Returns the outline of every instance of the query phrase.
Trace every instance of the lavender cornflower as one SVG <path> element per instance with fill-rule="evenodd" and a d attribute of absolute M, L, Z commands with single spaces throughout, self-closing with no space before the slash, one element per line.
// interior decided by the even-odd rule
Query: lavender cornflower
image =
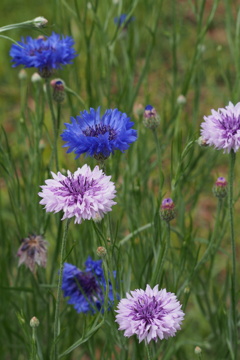
<path fill-rule="evenodd" d="M 82 168 L 78 168 L 77 172 L 71 173 L 69 170 L 66 177 L 58 171 L 57 175 L 52 172 L 53 179 L 45 180 L 46 185 L 41 186 L 42 190 L 38 195 L 43 198 L 40 202 L 40 204 L 45 205 L 46 212 L 53 212 L 55 213 L 63 210 L 64 214 L 62 220 L 68 218 L 75 217 L 75 223 L 79 224 L 86 219 L 94 219 L 99 215 L 102 217 L 107 212 L 111 211 L 111 207 L 116 203 L 112 200 L 115 196 L 116 191 L 114 183 L 110 181 L 111 176 L 107 176 L 96 166 L 93 171 L 85 164 Z"/>
<path fill-rule="evenodd" d="M 32 272 L 34 272 L 36 264 L 43 267 L 46 267 L 47 257 L 47 243 L 43 238 L 41 235 L 29 235 L 29 237 L 22 239 L 22 243 L 17 253 L 18 258 L 19 256 L 19 261 L 18 266 L 19 266 L 24 263 Z"/>
<path fill-rule="evenodd" d="M 77 55 L 74 48 L 73 49 L 74 41 L 71 36 L 61 37 L 60 35 L 53 32 L 51 36 L 45 37 L 41 36 L 36 39 L 27 36 L 26 41 L 23 37 L 22 41 L 18 42 L 19 45 L 13 44 L 10 51 L 10 56 L 12 57 L 13 67 L 17 66 L 22 65 L 26 68 L 34 67 L 37 68 L 41 76 L 46 78 L 50 76 L 56 68 L 57 69 L 62 68 L 63 65 L 70 64 L 72 63 L 72 61 Z"/>
<path fill-rule="evenodd" d="M 138 289 L 130 292 L 130 294 L 127 293 L 127 298 L 121 300 L 116 311 L 118 313 L 116 316 L 116 321 L 119 325 L 119 330 L 125 330 L 124 336 L 129 337 L 136 334 L 140 343 L 143 339 L 148 343 L 152 340 L 157 341 L 160 339 L 166 339 L 175 335 L 176 331 L 180 329 L 180 326 L 184 317 L 184 313 L 181 309 L 181 305 L 174 294 L 166 291 L 165 289 L 158 290 L 158 284 L 153 289 L 147 284 L 146 290 Z"/>
<path fill-rule="evenodd" d="M 222 149 L 226 152 L 230 153 L 231 149 L 235 152 L 239 149 L 240 145 L 240 102 L 234 106 L 230 101 L 226 108 L 219 108 L 218 111 L 212 110 L 212 115 L 208 116 L 203 116 L 205 121 L 201 125 L 201 134 L 204 139 L 208 145 L 213 145 L 217 149 Z"/>
<path fill-rule="evenodd" d="M 137 140 L 137 131 L 131 128 L 134 124 L 126 114 L 121 112 L 117 109 L 112 110 L 112 109 L 107 110 L 101 118 L 100 113 L 100 106 L 97 110 L 90 108 L 89 114 L 86 110 L 80 113 L 80 115 L 75 118 L 71 117 L 72 123 L 70 124 L 65 123 L 67 129 L 64 130 L 61 136 L 63 140 L 67 142 L 63 147 L 69 147 L 67 153 L 73 152 L 78 155 L 75 157 L 77 158 L 84 153 L 98 160 L 103 160 L 107 158 L 116 150 L 123 152 L 128 149 L 130 144 Z"/>
<path fill-rule="evenodd" d="M 85 270 L 82 271 L 75 266 L 71 264 L 67 263 L 64 264 L 63 277 L 62 289 L 65 297 L 69 297 L 68 303 L 73 305 L 77 312 L 90 313 L 94 314 L 98 311 L 103 311 L 104 301 L 104 293 L 106 290 L 106 282 L 102 266 L 102 260 L 94 261 L 89 256 L 85 264 Z M 108 301 L 108 305 L 109 309 L 114 300 L 112 286 L 109 282 Z"/>

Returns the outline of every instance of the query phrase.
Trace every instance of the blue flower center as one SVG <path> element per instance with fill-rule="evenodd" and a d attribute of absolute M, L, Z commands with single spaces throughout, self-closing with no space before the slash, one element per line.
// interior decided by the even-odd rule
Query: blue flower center
<path fill-rule="evenodd" d="M 109 140 L 114 140 L 117 134 L 116 133 L 115 129 L 112 128 L 108 125 L 100 124 L 98 124 L 92 127 L 90 126 L 86 128 L 86 129 L 82 131 L 85 136 L 94 137 L 98 137 L 99 135 L 103 135 L 108 132 L 109 136 L 108 137 Z"/>
<path fill-rule="evenodd" d="M 40 54 L 44 52 L 45 51 L 55 51 L 56 49 L 52 47 L 46 46 L 43 46 L 39 47 L 40 48 L 30 50 L 29 55 L 31 56 L 35 56 L 36 54 Z"/>

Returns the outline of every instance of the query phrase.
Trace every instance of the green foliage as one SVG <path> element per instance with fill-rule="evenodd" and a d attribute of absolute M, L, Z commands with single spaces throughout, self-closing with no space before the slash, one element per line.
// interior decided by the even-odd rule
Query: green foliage
<path fill-rule="evenodd" d="M 106 246 L 107 252 L 106 269 L 117 270 L 116 279 L 111 279 L 115 294 L 123 297 L 131 290 L 157 284 L 161 287 L 176 293 L 186 315 L 181 329 L 174 338 L 151 344 L 152 359 L 198 359 L 193 349 L 198 345 L 202 348 L 203 359 L 237 360 L 234 350 L 234 325 L 232 319 L 233 298 L 239 298 L 239 278 L 232 295 L 232 260 L 227 200 L 215 199 L 211 190 L 217 176 L 228 176 L 227 156 L 213 149 L 199 146 L 196 142 L 203 115 L 208 115 L 211 109 L 225 106 L 229 100 L 237 102 L 240 95 L 240 6 L 230 1 L 214 1 L 114 0 L 80 0 L 44 2 L 39 3 L 14 1 L 17 10 L 21 4 L 21 11 L 11 11 L 9 2 L 4 0 L 0 6 L 6 21 L 16 24 L 3 26 L 5 38 L 0 39 L 1 58 L 0 73 L 2 78 L 0 102 L 2 108 L 0 142 L 0 235 L 1 239 L 0 262 L 1 319 L 0 338 L 1 355 L 3 359 L 53 359 L 54 318 L 63 225 L 60 214 L 47 214 L 39 202 L 38 192 L 52 171 L 73 171 L 87 163 L 93 168 L 96 164 L 95 159 L 81 157 L 77 160 L 62 147 L 63 143 L 59 136 L 69 118 L 90 107 L 116 108 L 132 117 L 138 132 L 138 140 L 123 154 L 117 152 L 105 162 L 105 173 L 112 176 L 117 190 L 116 204 L 110 216 L 106 216 L 100 224 L 88 220 L 79 225 L 69 224 L 65 261 L 82 268 L 88 255 L 97 260 L 96 250 L 98 246 Z M 134 337 L 126 339 L 114 320 L 117 297 L 112 310 L 94 315 L 79 314 L 62 298 L 60 304 L 60 321 L 59 334 L 56 340 L 60 359 L 96 359 L 137 360 L 146 357 L 145 346 Z M 40 31 L 49 36 L 52 31 L 73 36 L 78 56 L 72 64 L 55 74 L 66 83 L 66 101 L 61 105 L 49 102 L 50 88 L 45 89 L 42 81 L 32 83 L 31 76 L 37 69 L 27 69 L 27 79 L 17 79 L 18 68 L 12 69 L 8 52 L 12 41 L 17 41 L 23 36 L 37 36 L 36 28 L 21 16 L 33 17 L 33 12 L 48 18 L 48 26 Z M 48 242 L 48 260 L 46 269 L 39 268 L 33 273 L 23 265 L 19 267 L 16 254 L 22 238 L 30 233 L 42 234 Z M 159 218 L 160 203 L 164 197 L 172 197 L 176 205 L 177 217 L 168 225 Z M 144 127 L 142 121 L 143 109 L 149 102 L 155 107 L 161 119 L 159 127 L 153 131 Z M 135 18 L 126 28 L 114 25 L 114 18 L 124 13 Z M 41 324 L 32 332 L 29 322 L 35 315 Z M 237 202 L 240 193 L 236 186 L 234 190 L 235 209 L 239 210 Z M 185 95 L 186 105 L 178 101 L 179 95 Z M 235 174 L 239 174 L 239 167 L 236 163 Z"/>

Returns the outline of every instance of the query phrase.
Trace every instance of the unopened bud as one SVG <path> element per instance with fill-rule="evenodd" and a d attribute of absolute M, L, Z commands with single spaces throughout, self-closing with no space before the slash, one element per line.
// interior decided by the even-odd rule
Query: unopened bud
<path fill-rule="evenodd" d="M 48 20 L 41 16 L 37 17 L 33 20 L 34 25 L 38 28 L 40 28 L 45 27 L 48 22 Z"/>
<path fill-rule="evenodd" d="M 199 146 L 203 147 L 207 147 L 208 145 L 206 140 L 201 136 L 195 141 L 197 142 Z"/>
<path fill-rule="evenodd" d="M 213 194 L 218 198 L 222 198 L 226 197 L 228 191 L 227 182 L 225 178 L 223 177 L 219 177 L 215 183 L 212 190 L 213 190 Z"/>
<path fill-rule="evenodd" d="M 33 329 L 34 328 L 38 327 L 40 323 L 38 319 L 34 316 L 30 321 L 30 325 Z"/>
<path fill-rule="evenodd" d="M 184 288 L 184 294 L 188 294 L 190 292 L 190 288 L 188 286 Z"/>
<path fill-rule="evenodd" d="M 27 73 L 25 69 L 21 69 L 18 74 L 19 81 L 20 80 L 26 80 L 27 78 Z"/>
<path fill-rule="evenodd" d="M 175 218 L 176 214 L 175 207 L 175 205 L 172 199 L 171 198 L 167 198 L 162 201 L 162 202 L 160 210 L 160 215 L 161 219 L 167 222 L 168 222 Z"/>
<path fill-rule="evenodd" d="M 180 94 L 177 99 L 177 104 L 180 105 L 185 105 L 187 101 L 185 96 L 181 94 Z"/>
<path fill-rule="evenodd" d="M 105 247 L 101 246 L 99 247 L 98 247 L 96 252 L 99 257 L 105 257 L 107 253 L 107 251 Z"/>
<path fill-rule="evenodd" d="M 42 79 L 40 75 L 36 72 L 34 73 L 33 74 L 31 78 L 31 80 L 34 84 L 35 83 L 42 81 Z"/>
<path fill-rule="evenodd" d="M 196 355 L 200 355 L 202 353 L 202 349 L 198 346 L 196 346 L 194 350 L 194 351 Z"/>
<path fill-rule="evenodd" d="M 53 88 L 53 99 L 58 103 L 62 103 L 64 101 L 65 97 L 65 85 L 63 81 L 59 79 L 55 79 L 51 81 L 50 84 Z"/>
<path fill-rule="evenodd" d="M 98 212 L 93 219 L 94 222 L 97 223 L 98 223 L 102 221 L 102 218 L 100 214 Z"/>
<path fill-rule="evenodd" d="M 152 130 L 156 129 L 159 125 L 160 121 L 160 118 L 157 113 L 155 109 L 152 105 L 147 105 L 145 108 L 144 114 L 144 118 L 143 123 L 146 127 L 152 129 Z"/>

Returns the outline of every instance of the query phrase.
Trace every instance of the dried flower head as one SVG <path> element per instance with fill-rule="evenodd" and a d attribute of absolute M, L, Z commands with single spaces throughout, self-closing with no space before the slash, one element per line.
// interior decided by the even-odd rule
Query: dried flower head
<path fill-rule="evenodd" d="M 128 149 L 130 144 L 137 140 L 137 131 L 131 128 L 134 124 L 126 114 L 121 112 L 117 109 L 111 110 L 113 109 L 106 110 L 105 114 L 101 117 L 100 114 L 100 107 L 96 111 L 91 107 L 89 113 L 85 110 L 79 114 L 81 115 L 75 118 L 71 117 L 72 123 L 70 124 L 65 123 L 67 129 L 64 130 L 61 136 L 63 140 L 67 142 L 63 147 L 69 147 L 68 153 L 73 152 L 77 154 L 76 158 L 85 153 L 90 156 L 102 160 L 107 158 L 116 150 L 123 152 Z"/>
<path fill-rule="evenodd" d="M 58 212 L 62 210 L 64 213 L 62 219 L 75 217 L 75 223 L 81 224 L 82 220 L 97 218 L 95 217 L 99 215 L 103 217 L 105 213 L 111 211 L 111 207 L 116 203 L 112 200 L 115 196 L 116 191 L 114 183 L 110 181 L 111 176 L 107 176 L 96 166 L 93 171 L 86 164 L 73 173 L 68 171 L 66 176 L 59 172 L 56 174 L 52 173 L 53 178 L 45 181 L 46 185 L 41 186 L 42 190 L 38 195 L 43 198 L 40 202 L 40 204 L 45 205 L 46 212 Z"/>
<path fill-rule="evenodd" d="M 41 36 L 39 38 L 35 39 L 28 37 L 17 43 L 20 45 L 13 44 L 10 51 L 10 56 L 12 57 L 13 67 L 17 66 L 22 65 L 26 68 L 34 67 L 38 69 L 39 72 L 42 77 L 48 77 L 52 75 L 53 70 L 57 69 L 62 68 L 63 65 L 71 64 L 73 60 L 77 55 L 73 47 L 74 41 L 71 36 L 61 37 L 60 35 L 53 32 L 49 37 L 45 37 Z"/>
<path fill-rule="evenodd" d="M 87 313 L 95 313 L 98 311 L 103 311 L 104 302 L 105 298 L 106 286 L 106 282 L 102 266 L 102 260 L 94 261 L 89 256 L 85 264 L 85 270 L 82 271 L 72 264 L 64 263 L 62 289 L 65 297 L 69 297 L 68 303 L 74 305 L 74 307 L 79 314 L 80 312 Z M 108 306 L 110 307 L 114 299 L 112 289 L 111 283 L 109 283 L 108 300 Z"/>
<path fill-rule="evenodd" d="M 140 343 L 143 339 L 148 343 L 152 340 L 157 341 L 160 339 L 166 339 L 175 335 L 176 331 L 180 329 L 180 326 L 184 317 L 184 313 L 181 309 L 181 305 L 177 299 L 175 294 L 168 292 L 164 289 L 158 290 L 158 284 L 153 289 L 147 284 L 146 290 L 138 289 L 130 292 L 130 294 L 127 293 L 127 298 L 121 300 L 116 311 L 118 313 L 116 316 L 116 321 L 119 325 L 119 330 L 125 330 L 124 336 L 129 337 L 136 334 Z"/>
<path fill-rule="evenodd" d="M 202 137 L 206 140 L 207 144 L 213 146 L 217 149 L 223 149 L 224 151 L 229 153 L 232 149 L 235 153 L 239 149 L 240 145 L 240 102 L 234 106 L 230 101 L 227 107 L 218 109 L 218 111 L 212 110 L 212 115 L 208 116 L 204 116 L 204 121 L 201 125 L 201 133 Z"/>
<path fill-rule="evenodd" d="M 32 272 L 34 272 L 36 264 L 43 267 L 46 267 L 47 255 L 47 243 L 43 238 L 41 235 L 29 235 L 29 237 L 22 239 L 22 243 L 17 253 L 18 258 L 19 256 L 19 261 L 18 266 L 19 266 L 24 263 Z"/>

